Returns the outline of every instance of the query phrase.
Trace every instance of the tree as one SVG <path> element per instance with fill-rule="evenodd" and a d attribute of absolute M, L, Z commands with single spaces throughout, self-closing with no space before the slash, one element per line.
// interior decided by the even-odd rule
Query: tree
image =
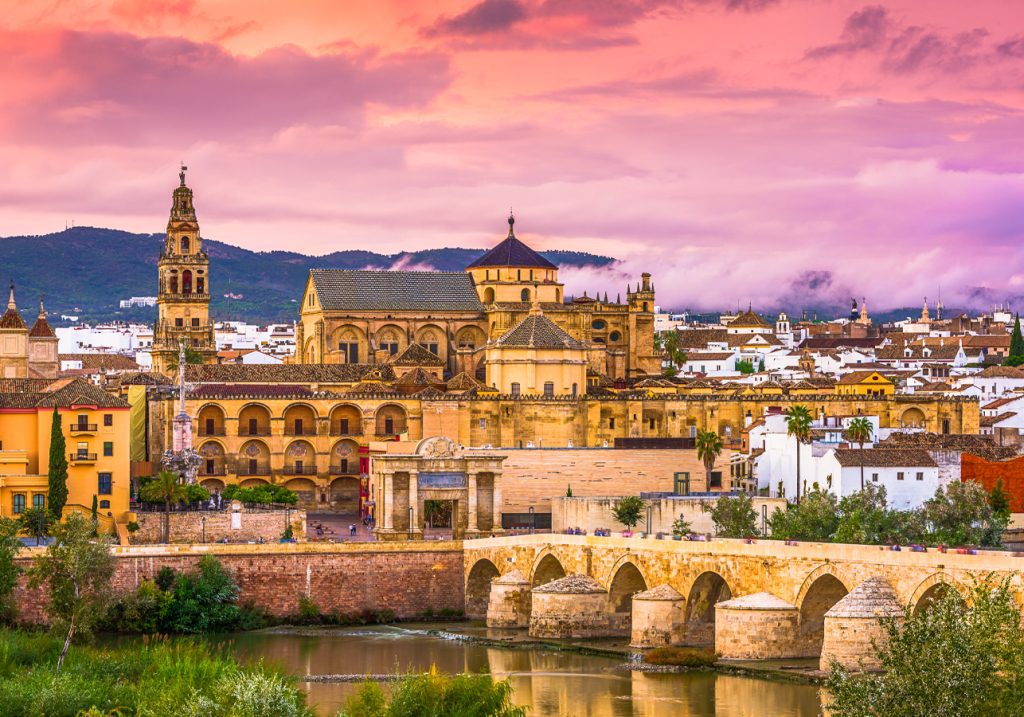
<path fill-rule="evenodd" d="M 1022 335 L 1019 316 L 1019 313 L 1015 318 L 1014 328 L 1011 334 L 1010 344 L 1008 357 L 1005 363 L 1008 365 L 1017 366 L 1024 362 L 1024 335 Z"/>
<path fill-rule="evenodd" d="M 981 485 L 972 481 L 951 483 L 944 489 L 940 486 L 934 497 L 925 502 L 922 510 L 923 516 L 930 529 L 930 539 L 936 543 L 952 545 L 999 545 L 1002 533 L 1009 521 L 1009 514 L 996 515 L 989 501 L 990 497 Z"/>
<path fill-rule="evenodd" d="M 735 368 L 738 372 L 744 375 L 755 373 L 755 368 L 752 361 L 743 359 L 741 359 L 736 361 Z"/>
<path fill-rule="evenodd" d="M 794 405 L 787 410 L 785 414 L 788 435 L 792 436 L 796 439 L 797 445 L 796 468 L 796 502 L 799 506 L 801 499 L 801 450 L 802 444 L 810 442 L 812 418 L 809 409 L 802 405 Z"/>
<path fill-rule="evenodd" d="M 701 430 L 697 432 L 695 441 L 698 459 L 702 461 L 706 474 L 705 490 L 710 490 L 712 482 L 712 472 L 716 461 L 720 455 L 723 449 L 723 439 L 714 432 Z"/>
<path fill-rule="evenodd" d="M 1011 514 L 1011 509 L 1009 496 L 1004 488 L 1001 477 L 989 495 L 988 502 L 993 512 L 994 516 L 1006 519 L 1008 526 Z"/>
<path fill-rule="evenodd" d="M 68 496 L 67 480 L 68 474 L 67 449 L 58 408 L 54 406 L 51 428 L 50 447 L 48 469 L 48 498 L 50 510 L 59 519 L 67 502 Z"/>
<path fill-rule="evenodd" d="M 197 365 L 204 364 L 203 355 L 188 345 L 184 345 L 186 365 Z M 168 359 L 168 371 L 173 373 L 178 371 L 178 352 Z"/>
<path fill-rule="evenodd" d="M 665 359 L 669 361 L 669 368 L 676 369 L 675 373 L 670 374 L 673 376 L 678 373 L 678 366 L 686 362 L 687 358 L 685 351 L 681 350 L 678 343 L 679 333 L 675 330 L 661 332 L 657 335 L 655 340 L 656 346 L 664 352 Z"/>
<path fill-rule="evenodd" d="M 22 543 L 18 538 L 18 526 L 12 519 L 0 517 L 0 622 L 7 622 L 13 617 L 14 607 L 11 599 L 20 571 L 15 562 L 15 558 L 22 547 Z"/>
<path fill-rule="evenodd" d="M 97 538 L 93 536 L 91 523 L 80 514 L 72 513 L 64 522 L 55 526 L 53 532 L 54 541 L 42 556 L 38 556 L 29 572 L 29 585 L 33 588 L 48 586 L 49 602 L 46 608 L 57 630 L 66 630 L 64 644 L 56 665 L 59 672 L 75 634 L 89 634 L 92 628 L 102 617 L 112 597 L 112 581 L 116 560 L 105 537 Z"/>
<path fill-rule="evenodd" d="M 835 717 L 978 717 L 1024 715 L 1024 634 L 1020 622 L 1020 614 L 1006 581 L 1000 584 L 978 583 L 967 602 L 955 591 L 951 591 L 927 610 L 883 621 L 887 637 L 875 647 L 883 669 L 877 674 L 853 674 L 834 664 L 826 685 L 831 698 L 827 712 Z"/>
<path fill-rule="evenodd" d="M 672 522 L 672 529 L 674 534 L 679 535 L 685 535 L 692 532 L 692 527 L 689 521 L 685 518 L 682 513 Z"/>
<path fill-rule="evenodd" d="M 758 372 L 763 373 L 767 370 L 766 369 L 765 358 L 762 356 L 759 362 L 758 371 Z"/>
<path fill-rule="evenodd" d="M 886 489 L 874 483 L 868 483 L 864 490 L 853 493 L 841 499 L 838 506 L 839 521 L 834 538 L 835 542 L 874 545 L 895 543 L 904 544 L 922 541 L 925 537 L 924 522 L 921 511 L 907 511 L 889 510 Z"/>
<path fill-rule="evenodd" d="M 631 529 L 638 523 L 645 508 L 647 503 L 638 496 L 625 496 L 615 501 L 612 508 L 613 515 L 618 522 Z"/>
<path fill-rule="evenodd" d="M 768 521 L 772 538 L 784 540 L 799 540 L 819 542 L 830 542 L 838 529 L 839 517 L 837 499 L 831 492 L 815 489 L 807 493 L 801 505 L 789 504 L 785 510 L 777 508 Z"/>
<path fill-rule="evenodd" d="M 847 435 L 850 441 L 857 443 L 860 449 L 860 487 L 862 491 L 865 487 L 864 468 L 864 444 L 871 440 L 873 429 L 872 423 L 866 418 L 859 417 L 852 420 L 847 429 Z"/>
<path fill-rule="evenodd" d="M 717 536 L 729 538 L 739 538 L 759 535 L 756 525 L 756 515 L 751 498 L 746 494 L 742 493 L 736 496 L 722 496 L 703 506 L 704 512 L 709 513 L 715 528 Z"/>
<path fill-rule="evenodd" d="M 186 498 L 188 494 L 186 487 L 179 482 L 179 477 L 173 472 L 164 470 L 141 487 L 139 491 L 139 496 L 142 501 L 156 503 L 163 502 L 165 507 L 163 526 L 163 543 L 170 543 L 170 515 L 171 505 Z"/>
<path fill-rule="evenodd" d="M 49 511 L 43 508 L 28 508 L 21 513 L 17 519 L 17 525 L 19 531 L 35 538 L 37 547 L 39 545 L 42 538 L 48 536 L 53 517 Z"/>

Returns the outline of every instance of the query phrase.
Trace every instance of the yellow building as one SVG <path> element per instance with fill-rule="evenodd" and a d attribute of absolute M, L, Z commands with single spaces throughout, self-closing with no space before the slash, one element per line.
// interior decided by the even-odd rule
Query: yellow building
<path fill-rule="evenodd" d="M 585 346 L 556 325 L 539 311 L 539 304 L 535 303 L 535 310 L 521 322 L 486 347 L 486 384 L 496 388 L 500 393 L 516 397 L 521 395 L 574 396 L 586 391 L 587 358 Z"/>
<path fill-rule="evenodd" d="M 214 363 L 216 359 L 214 328 L 209 316 L 210 287 L 209 258 L 203 248 L 191 190 L 185 183 L 185 167 L 181 167 L 179 186 L 174 190 L 165 244 L 158 261 L 158 318 L 154 328 L 152 353 L 153 371 L 169 373 L 177 363 L 179 347 L 183 342 L 190 350 L 201 355 L 204 363 Z"/>
<path fill-rule="evenodd" d="M 308 364 L 383 363 L 416 343 L 441 359 L 446 377 L 464 373 L 492 385 L 486 374 L 488 345 L 524 322 L 536 302 L 546 318 L 582 345 L 591 371 L 617 380 L 661 373 L 661 356 L 654 346 L 653 315 L 655 296 L 650 274 L 642 274 L 640 283 L 612 301 L 585 296 L 566 300 L 557 267 L 514 236 L 514 217 L 510 217 L 507 237 L 461 272 L 365 271 L 320 269 L 312 270 L 303 296 L 297 332 L 297 362 Z"/>
<path fill-rule="evenodd" d="M 19 313 L 15 300 L 14 286 L 12 282 L 6 311 L 0 318 L 0 378 L 56 378 L 59 367 L 57 352 L 57 338 L 49 324 L 41 300 L 39 316 L 30 330 Z"/>
<path fill-rule="evenodd" d="M 81 379 L 40 380 L 36 379 L 0 379 L 0 516 L 14 517 L 29 507 L 45 507 L 48 503 L 48 472 L 53 412 L 56 407 L 60 417 L 68 453 L 68 497 L 66 510 L 90 511 L 95 495 L 100 516 L 106 521 L 124 523 L 129 509 L 130 484 L 129 465 L 130 437 L 128 403 Z"/>
<path fill-rule="evenodd" d="M 895 383 L 877 371 L 869 370 L 853 371 L 840 377 L 836 385 L 836 392 L 841 395 L 884 396 L 891 396 L 895 394 Z"/>

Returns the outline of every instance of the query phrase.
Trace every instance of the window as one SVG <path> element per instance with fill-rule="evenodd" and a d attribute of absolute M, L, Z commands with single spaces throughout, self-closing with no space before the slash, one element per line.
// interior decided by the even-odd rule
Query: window
<path fill-rule="evenodd" d="M 211 458 L 207 458 L 205 464 L 205 475 L 215 475 L 215 460 Z"/>
<path fill-rule="evenodd" d="M 697 428 L 694 424 L 694 426 L 690 426 L 690 437 L 692 438 L 696 438 L 697 432 Z"/>
<path fill-rule="evenodd" d="M 303 429 L 304 427 L 302 418 L 295 418 L 293 425 L 293 435 L 303 435 Z"/>
<path fill-rule="evenodd" d="M 602 330 L 606 328 L 606 321 L 599 319 L 597 319 L 592 322 L 592 328 L 595 330 Z"/>
<path fill-rule="evenodd" d="M 354 364 L 359 362 L 359 357 L 358 342 L 344 342 L 339 342 L 339 350 L 344 357 L 344 363 Z"/>
<path fill-rule="evenodd" d="M 674 491 L 675 495 L 685 496 L 690 494 L 690 476 L 689 472 L 678 472 L 674 474 Z"/>
<path fill-rule="evenodd" d="M 921 481 L 923 481 L 924 477 L 924 473 L 920 471 L 916 473 L 916 480 Z"/>
<path fill-rule="evenodd" d="M 99 508 L 104 509 L 109 509 L 110 507 L 110 501 L 105 499 L 99 501 Z"/>
<path fill-rule="evenodd" d="M 526 302 L 530 301 L 530 294 L 529 290 L 524 288 L 521 292 L 521 301 Z"/>
<path fill-rule="evenodd" d="M 652 417 L 648 419 L 649 429 L 652 430 L 656 429 L 657 423 L 657 419 Z"/>
<path fill-rule="evenodd" d="M 381 349 L 389 353 L 389 355 L 397 355 L 399 347 L 399 343 L 392 341 L 386 341 L 381 343 Z"/>
<path fill-rule="evenodd" d="M 387 436 L 394 433 L 394 419 L 391 417 L 386 417 L 384 421 L 384 432 Z"/>
<path fill-rule="evenodd" d="M 103 495 L 110 495 L 112 492 L 112 473 L 98 473 L 98 494 Z"/>
<path fill-rule="evenodd" d="M 487 425 L 487 421 L 486 418 L 480 418 L 478 423 L 479 429 L 486 429 Z"/>
<path fill-rule="evenodd" d="M 432 343 L 427 343 L 423 344 L 424 348 L 425 348 L 434 355 L 439 356 L 439 347 L 438 343 L 434 342 Z"/>
<path fill-rule="evenodd" d="M 250 458 L 248 462 L 248 475 L 256 475 L 258 472 L 258 460 L 255 458 Z"/>
<path fill-rule="evenodd" d="M 554 397 L 554 382 L 545 382 L 543 388 L 543 392 L 545 397 Z"/>
<path fill-rule="evenodd" d="M 613 342 L 618 342 L 621 338 L 620 332 L 616 331 L 612 331 L 609 335 L 609 340 Z"/>
<path fill-rule="evenodd" d="M 77 417 L 77 423 L 80 430 L 87 430 L 88 422 L 88 416 L 85 414 L 79 414 Z"/>
<path fill-rule="evenodd" d="M 15 515 L 24 512 L 26 505 L 26 499 L 24 494 L 14 494 L 13 499 L 12 510 Z"/>
<path fill-rule="evenodd" d="M 45 507 L 45 494 L 38 493 L 33 496 L 32 504 L 33 502 L 33 508 L 39 510 L 43 510 Z"/>
<path fill-rule="evenodd" d="M 711 471 L 711 482 L 708 488 L 722 488 L 722 471 Z"/>
<path fill-rule="evenodd" d="M 614 429 L 615 427 L 615 418 L 613 417 L 609 417 L 608 422 L 609 426 L 609 429 Z"/>
<path fill-rule="evenodd" d="M 181 253 L 186 255 L 189 251 L 190 243 L 189 237 L 185 236 L 181 238 Z M 182 208 L 183 212 L 187 210 L 187 207 L 183 202 Z"/>
<path fill-rule="evenodd" d="M 879 474 L 877 473 L 872 473 L 872 482 L 878 483 L 879 479 Z"/>
<path fill-rule="evenodd" d="M 103 442 L 103 457 L 111 457 L 114 455 L 113 446 L 113 442 Z"/>
<path fill-rule="evenodd" d="M 194 327 L 199 327 L 200 325 L 200 319 L 197 317 L 193 317 L 191 320 L 191 326 Z"/>
<path fill-rule="evenodd" d="M 205 435 L 215 435 L 215 419 L 209 417 L 205 419 Z"/>
<path fill-rule="evenodd" d="M 576 398 L 578 391 L 578 384 L 573 382 L 571 390 L 571 395 Z"/>
<path fill-rule="evenodd" d="M 113 425 L 113 414 L 104 414 L 103 421 L 103 425 L 109 427 Z"/>
<path fill-rule="evenodd" d="M 349 468 L 348 466 L 349 462 L 349 458 L 340 459 L 340 465 L 339 463 L 340 472 L 344 474 L 349 474 Z"/>
<path fill-rule="evenodd" d="M 904 480 L 904 472 L 900 471 L 898 472 L 897 473 L 897 480 L 900 481 Z"/>
<path fill-rule="evenodd" d="M 196 291 L 201 294 L 205 292 L 205 280 L 202 276 L 197 279 L 197 287 Z"/>
<path fill-rule="evenodd" d="M 339 434 L 344 435 L 349 435 L 349 418 L 339 418 Z"/>
<path fill-rule="evenodd" d="M 179 317 L 175 319 L 175 326 L 178 327 L 183 327 L 184 325 L 183 318 Z"/>
<path fill-rule="evenodd" d="M 84 457 L 88 455 L 88 442 L 77 442 L 77 455 L 80 457 Z"/>
<path fill-rule="evenodd" d="M 519 397 L 521 392 L 520 384 L 517 382 L 513 382 L 511 385 L 511 395 L 514 397 Z"/>
<path fill-rule="evenodd" d="M 258 418 L 249 418 L 248 435 L 258 435 Z"/>

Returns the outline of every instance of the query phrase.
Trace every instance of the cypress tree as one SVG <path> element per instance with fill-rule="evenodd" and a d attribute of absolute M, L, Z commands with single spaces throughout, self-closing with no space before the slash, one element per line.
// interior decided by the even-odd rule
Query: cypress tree
<path fill-rule="evenodd" d="M 54 407 L 51 429 L 51 434 L 48 476 L 49 509 L 58 521 L 60 520 L 68 495 L 67 483 L 68 469 L 66 446 L 61 421 L 57 407 Z"/>
<path fill-rule="evenodd" d="M 1024 357 L 1024 335 L 1022 335 L 1019 314 L 1015 318 L 1015 324 L 1011 336 L 1009 352 L 1009 357 Z"/>

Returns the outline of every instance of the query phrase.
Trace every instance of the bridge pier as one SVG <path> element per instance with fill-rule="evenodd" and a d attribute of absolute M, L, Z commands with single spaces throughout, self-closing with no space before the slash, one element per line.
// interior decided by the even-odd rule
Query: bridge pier
<path fill-rule="evenodd" d="M 532 606 L 531 584 L 517 569 L 492 580 L 486 615 L 486 623 L 489 628 L 500 628 L 505 629 L 528 628 Z"/>
<path fill-rule="evenodd" d="M 715 651 L 724 659 L 751 659 L 755 660 L 800 657 L 799 640 L 799 610 L 793 605 L 770 593 L 761 592 L 718 603 L 715 607 Z"/>
<path fill-rule="evenodd" d="M 671 586 L 664 584 L 647 591 L 632 595 L 632 610 L 630 647 L 645 648 L 663 646 L 682 642 L 685 629 L 683 610 L 684 597 Z"/>
<path fill-rule="evenodd" d="M 889 638 L 881 620 L 885 618 L 903 619 L 904 612 L 893 589 L 885 578 L 876 576 L 867 579 L 836 604 L 826 613 L 824 623 L 824 641 L 822 647 L 819 666 L 821 670 L 829 670 L 833 661 L 850 670 L 876 670 L 881 668 L 873 645 L 884 646 Z"/>
<path fill-rule="evenodd" d="M 588 576 L 573 574 L 533 589 L 529 626 L 529 636 L 541 638 L 584 638 L 609 636 L 612 632 L 609 626 L 608 593 L 596 580 Z"/>

